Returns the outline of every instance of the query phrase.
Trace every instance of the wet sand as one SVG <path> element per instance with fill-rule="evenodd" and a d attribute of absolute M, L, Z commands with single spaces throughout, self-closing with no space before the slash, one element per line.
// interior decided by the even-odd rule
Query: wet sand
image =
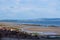
<path fill-rule="evenodd" d="M 60 27 L 33 27 L 29 28 L 25 28 L 25 30 L 37 32 L 51 32 L 58 33 L 55 35 L 60 35 L 60 30 L 59 32 L 60 28 Z"/>

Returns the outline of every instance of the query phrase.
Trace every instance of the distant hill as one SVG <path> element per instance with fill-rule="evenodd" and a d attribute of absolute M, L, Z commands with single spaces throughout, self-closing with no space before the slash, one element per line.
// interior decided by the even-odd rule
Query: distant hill
<path fill-rule="evenodd" d="M 0 20 L 0 22 L 34 22 L 45 21 L 60 21 L 60 18 L 38 18 L 36 19 L 31 19 L 19 20 Z"/>
<path fill-rule="evenodd" d="M 43 20 L 60 20 L 60 18 L 46 18 Z"/>

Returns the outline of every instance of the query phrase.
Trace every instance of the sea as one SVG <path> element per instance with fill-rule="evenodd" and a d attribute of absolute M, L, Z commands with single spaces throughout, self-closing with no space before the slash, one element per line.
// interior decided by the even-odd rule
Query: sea
<path fill-rule="evenodd" d="M 50 26 L 60 26 L 60 21 L 36 21 L 34 22 L 16 22 L 14 23 L 21 24 L 34 24 L 39 25 Z"/>
<path fill-rule="evenodd" d="M 60 26 L 60 18 L 45 18 L 41 19 L 36 19 L 24 20 L 0 20 L 0 22 L 11 22 L 19 24 L 34 24 L 38 25 L 51 26 Z"/>

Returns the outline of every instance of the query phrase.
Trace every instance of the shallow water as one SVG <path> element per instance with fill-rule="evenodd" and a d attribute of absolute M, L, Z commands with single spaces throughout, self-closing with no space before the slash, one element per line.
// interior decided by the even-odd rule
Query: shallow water
<path fill-rule="evenodd" d="M 46 39 L 42 38 L 38 39 L 25 39 L 15 38 L 3 37 L 5 38 L 1 38 L 0 40 L 60 40 L 60 39 Z"/>

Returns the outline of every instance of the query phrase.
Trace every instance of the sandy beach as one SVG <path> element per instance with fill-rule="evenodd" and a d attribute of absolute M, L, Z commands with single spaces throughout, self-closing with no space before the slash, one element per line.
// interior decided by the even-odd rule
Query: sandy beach
<path fill-rule="evenodd" d="M 38 32 L 36 33 L 40 32 L 44 32 L 48 33 L 46 32 L 53 33 L 51 32 L 56 33 L 56 35 L 60 35 L 60 30 L 59 32 L 60 28 L 50 27 L 45 28 L 39 27 L 35 27 L 37 28 L 26 28 L 25 30 L 31 31 L 34 32 Z"/>
<path fill-rule="evenodd" d="M 16 25 L 18 24 L 8 23 L 7 22 L 5 23 L 6 22 L 2 23 L 4 22 L 0 23 L 0 24 L 4 25 L 4 26 L 0 26 L 0 27 L 4 27 L 5 26 L 6 27 L 13 27 L 19 29 L 23 29 L 21 30 L 29 33 L 32 32 L 32 33 L 36 32 L 37 33 L 42 33 L 40 34 L 44 33 L 46 33 L 42 35 L 48 34 L 50 35 L 51 33 L 51 35 L 55 34 L 53 35 L 60 35 L 60 30 L 59 32 L 60 28 L 60 27 L 45 27 L 43 26 L 30 24 L 31 25 L 27 24 L 22 24 Z M 50 33 L 50 34 L 49 34 L 49 33 Z"/>

